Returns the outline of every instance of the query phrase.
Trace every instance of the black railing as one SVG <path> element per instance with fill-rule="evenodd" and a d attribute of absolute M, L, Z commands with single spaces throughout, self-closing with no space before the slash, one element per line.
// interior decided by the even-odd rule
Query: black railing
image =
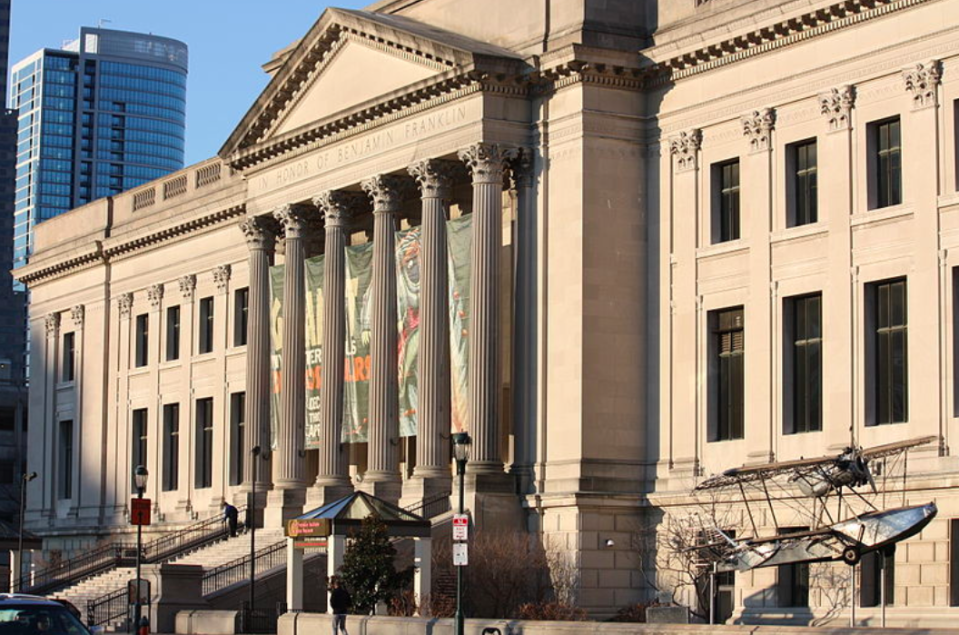
<path fill-rule="evenodd" d="M 216 567 L 204 573 L 202 584 L 202 591 L 205 596 L 240 582 L 249 581 L 250 561 L 251 556 L 247 555 Z M 259 575 L 284 563 L 286 556 L 285 552 L 287 539 L 281 541 L 257 551 L 255 555 L 255 574 Z"/>
<path fill-rule="evenodd" d="M 241 610 L 237 612 L 235 619 L 235 633 L 251 634 L 256 635 L 269 635 L 277 633 L 277 624 L 280 613 L 279 609 L 257 609 L 250 611 L 248 602 L 243 602 Z"/>
<path fill-rule="evenodd" d="M 15 590 L 26 591 L 37 594 L 51 591 L 60 586 L 87 578 L 120 565 L 125 558 L 135 559 L 136 548 L 134 544 L 120 543 L 109 543 L 81 555 L 41 569 L 28 577 L 21 577 L 15 581 Z"/>
<path fill-rule="evenodd" d="M 450 492 L 445 492 L 428 498 L 414 505 L 404 508 L 408 512 L 418 515 L 426 519 L 431 519 L 444 513 L 450 511 Z"/>
<path fill-rule="evenodd" d="M 129 610 L 129 590 L 125 587 L 87 602 L 87 627 L 104 626 L 126 618 Z"/>
<path fill-rule="evenodd" d="M 220 516 L 215 516 L 180 530 L 165 534 L 143 545 L 142 557 L 144 563 L 159 563 L 206 545 L 225 539 L 229 537 L 229 528 Z M 242 512 L 246 507 L 240 507 L 237 512 Z"/>

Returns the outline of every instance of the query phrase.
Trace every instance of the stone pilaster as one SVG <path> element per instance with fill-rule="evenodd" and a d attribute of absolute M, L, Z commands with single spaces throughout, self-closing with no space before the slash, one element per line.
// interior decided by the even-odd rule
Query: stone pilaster
<path fill-rule="evenodd" d="M 401 208 L 408 180 L 398 176 L 380 175 L 364 181 L 361 185 L 373 202 L 374 226 L 373 261 L 371 304 L 371 343 L 370 412 L 368 454 L 368 469 L 364 477 L 364 489 L 374 495 L 395 503 L 399 500 L 401 479 L 398 465 L 399 431 L 398 411 L 397 308 L 395 245 L 396 217 Z"/>
<path fill-rule="evenodd" d="M 321 426 L 317 476 L 315 484 L 309 493 L 310 506 L 326 504 L 348 494 L 353 490 L 348 475 L 348 467 L 341 450 L 343 408 L 346 320 L 345 303 L 345 250 L 348 231 L 359 199 L 355 192 L 329 191 L 315 198 L 312 203 L 323 213 L 325 219 L 324 260 L 324 300 L 321 397 Z"/>
<path fill-rule="evenodd" d="M 426 160 L 409 167 L 409 172 L 415 178 L 420 190 L 422 206 L 420 262 L 421 283 L 419 339 L 417 453 L 414 474 L 404 487 L 403 506 L 413 505 L 439 493 L 451 491 L 450 452 L 449 448 L 450 416 L 448 286 L 446 221 L 448 216 L 448 202 L 453 175 L 462 167 L 452 161 Z"/>
<path fill-rule="evenodd" d="M 282 226 L 285 238 L 285 268 L 283 297 L 284 319 L 282 338 L 283 361 L 281 375 L 280 412 L 276 449 L 273 462 L 273 475 L 274 489 L 269 493 L 266 520 L 267 526 L 275 526 L 302 512 L 305 501 L 305 420 L 305 340 L 304 321 L 305 317 L 304 276 L 305 272 L 303 239 L 310 227 L 305 208 L 286 204 L 274 212 L 274 217 Z"/>
<path fill-rule="evenodd" d="M 273 219 L 261 216 L 248 219 L 239 225 L 248 245 L 249 291 L 246 371 L 245 430 L 244 447 L 246 451 L 243 460 L 243 489 L 246 493 L 252 490 L 254 475 L 254 458 L 249 450 L 259 444 L 263 456 L 270 454 L 270 406 L 271 400 L 270 377 L 269 306 L 269 268 L 275 247 L 277 226 Z M 261 459 L 256 482 L 256 490 L 263 495 L 256 503 L 261 508 L 265 502 L 267 489 L 272 487 L 270 471 Z"/>

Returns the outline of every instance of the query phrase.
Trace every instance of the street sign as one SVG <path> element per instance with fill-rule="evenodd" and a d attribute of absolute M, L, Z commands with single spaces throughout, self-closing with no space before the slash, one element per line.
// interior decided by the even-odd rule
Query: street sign
<path fill-rule="evenodd" d="M 469 522 L 468 515 L 464 514 L 454 514 L 452 523 L 453 531 L 453 541 L 464 541 L 468 540 L 468 530 Z"/>
<path fill-rule="evenodd" d="M 464 542 L 453 544 L 453 566 L 468 566 L 468 544 Z"/>
<path fill-rule="evenodd" d="M 131 508 L 130 521 L 132 525 L 151 525 L 151 500 L 143 498 L 133 498 L 131 501 Z"/>

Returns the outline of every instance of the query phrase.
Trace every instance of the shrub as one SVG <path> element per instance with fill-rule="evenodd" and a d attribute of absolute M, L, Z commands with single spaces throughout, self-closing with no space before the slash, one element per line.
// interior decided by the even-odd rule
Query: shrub
<path fill-rule="evenodd" d="M 584 621 L 588 618 L 585 610 L 578 607 L 568 605 L 561 602 L 545 602 L 543 603 L 530 603 L 522 604 L 518 610 L 519 619 L 525 620 L 544 621 Z"/>

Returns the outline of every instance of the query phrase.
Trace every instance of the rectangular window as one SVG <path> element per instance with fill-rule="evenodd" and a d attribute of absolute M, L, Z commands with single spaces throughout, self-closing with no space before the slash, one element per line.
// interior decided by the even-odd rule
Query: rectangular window
<path fill-rule="evenodd" d="M 873 181 L 875 208 L 881 208 L 902 204 L 901 140 L 900 119 L 896 117 L 883 121 L 874 123 L 869 126 L 871 146 L 875 172 Z"/>
<path fill-rule="evenodd" d="M 816 138 L 789 145 L 787 149 L 787 165 L 789 172 L 789 185 L 788 226 L 799 226 L 818 222 L 818 208 L 817 185 L 818 176 L 817 149 L 817 143 Z"/>
<path fill-rule="evenodd" d="M 725 242 L 739 239 L 741 234 L 740 219 L 740 164 L 739 159 L 729 161 L 714 165 L 712 172 L 714 193 L 713 197 L 715 214 L 713 220 L 713 243 Z"/>
<path fill-rule="evenodd" d="M 800 433 L 822 430 L 822 327 L 821 294 L 814 294 L 786 299 L 786 345 L 784 369 L 784 385 L 788 390 L 783 404 L 787 408 L 784 418 L 786 425 L 784 433 Z"/>
<path fill-rule="evenodd" d="M 62 367 L 62 381 L 67 382 L 75 381 L 75 333 L 71 332 L 64 335 L 63 344 Z"/>
<path fill-rule="evenodd" d="M 178 487 L 179 455 L 179 403 L 164 404 L 163 417 L 164 434 L 162 485 L 163 491 L 175 491 Z"/>
<path fill-rule="evenodd" d="M 712 332 L 710 347 L 710 380 L 711 421 L 709 441 L 717 441 L 740 439 L 744 437 L 744 320 L 743 308 L 739 308 L 710 312 L 710 324 Z"/>
<path fill-rule="evenodd" d="M 248 304 L 249 305 L 249 288 L 242 288 L 235 291 L 234 336 L 234 346 L 238 347 L 247 345 Z"/>
<path fill-rule="evenodd" d="M 882 553 L 886 550 L 879 550 L 864 555 L 860 563 L 860 579 L 861 593 L 860 602 L 862 607 L 873 607 L 880 606 L 882 599 L 881 590 L 883 589 L 882 578 L 885 571 L 885 605 L 891 605 L 895 604 L 894 590 L 895 586 L 895 558 L 894 553 Z"/>
<path fill-rule="evenodd" d="M 238 485 L 242 483 L 244 478 L 245 438 L 245 392 L 231 393 L 230 420 L 231 424 L 230 485 Z"/>
<path fill-rule="evenodd" d="M 213 341 L 214 297 L 208 297 L 200 300 L 199 309 L 199 354 L 212 352 L 213 348 Z"/>
<path fill-rule="evenodd" d="M 950 554 L 949 563 L 949 595 L 950 599 L 949 606 L 959 606 L 959 519 L 949 519 L 949 550 Z"/>
<path fill-rule="evenodd" d="M 59 446 L 58 469 L 58 499 L 63 500 L 72 499 L 72 488 L 73 482 L 72 478 L 73 466 L 73 420 L 61 421 L 59 425 Z"/>
<path fill-rule="evenodd" d="M 180 353 L 180 306 L 171 306 L 167 308 L 166 333 L 166 361 L 172 361 L 179 359 Z"/>
<path fill-rule="evenodd" d="M 869 362 L 873 412 L 870 419 L 873 424 L 905 423 L 908 418 L 908 349 L 907 316 L 907 287 L 905 278 L 871 284 L 867 289 L 867 305 L 870 315 L 870 324 L 866 327 L 872 339 L 867 346 L 867 353 L 870 358 Z"/>
<path fill-rule="evenodd" d="M 134 410 L 132 414 L 132 441 L 131 464 L 130 472 L 132 481 L 134 472 L 137 466 L 142 466 L 147 467 L 148 455 L 148 412 L 146 408 Z M 133 483 L 133 490 L 136 491 L 135 480 Z"/>
<path fill-rule="evenodd" d="M 142 314 L 137 316 L 136 321 L 135 360 L 135 367 L 145 367 L 148 363 L 149 321 L 149 314 Z"/>
<path fill-rule="evenodd" d="M 809 563 L 796 563 L 778 566 L 777 594 L 779 607 L 807 607 L 809 603 Z M 787 528 L 780 528 L 778 534 L 789 534 L 806 531 L 809 527 L 791 527 Z"/>
<path fill-rule="evenodd" d="M 199 489 L 212 487 L 213 473 L 213 398 L 203 398 L 196 400 L 196 434 L 195 438 L 196 448 L 196 461 L 195 466 L 196 470 L 195 487 Z"/>

